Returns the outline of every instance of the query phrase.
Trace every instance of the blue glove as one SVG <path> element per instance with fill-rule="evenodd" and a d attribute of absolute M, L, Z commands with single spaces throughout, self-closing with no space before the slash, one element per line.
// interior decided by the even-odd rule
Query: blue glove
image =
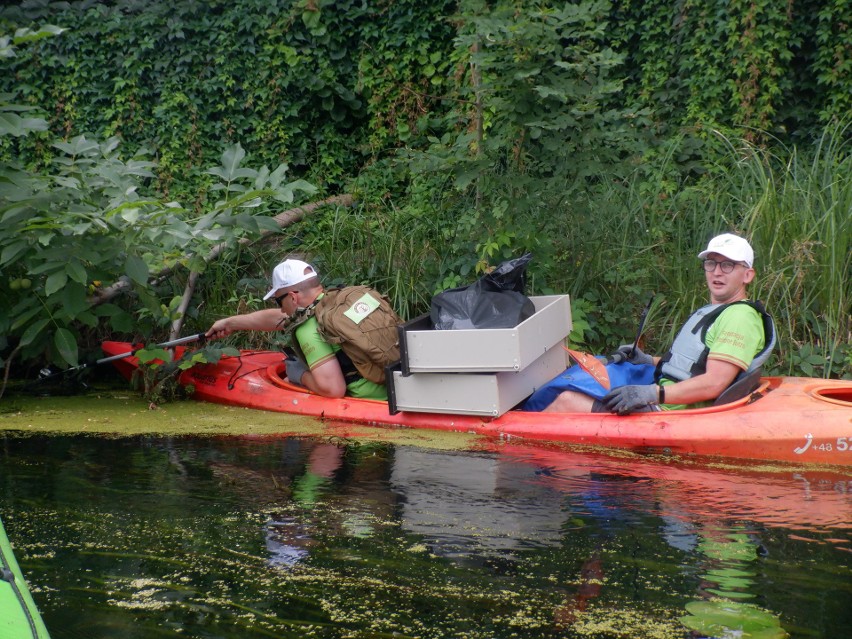
<path fill-rule="evenodd" d="M 659 392 L 659 387 L 655 384 L 649 385 L 628 385 L 619 387 L 611 391 L 600 400 L 608 410 L 619 415 L 626 415 L 646 406 L 658 404 Z"/>
<path fill-rule="evenodd" d="M 609 361 L 616 363 L 626 361 L 632 364 L 641 365 L 654 365 L 654 361 L 652 356 L 645 353 L 639 348 L 635 347 L 631 344 L 625 344 L 618 347 L 616 352 L 609 357 Z"/>
<path fill-rule="evenodd" d="M 286 364 L 286 375 L 288 380 L 292 383 L 302 385 L 301 380 L 303 375 L 309 370 L 305 364 L 301 360 L 294 358 L 288 358 L 285 360 Z"/>

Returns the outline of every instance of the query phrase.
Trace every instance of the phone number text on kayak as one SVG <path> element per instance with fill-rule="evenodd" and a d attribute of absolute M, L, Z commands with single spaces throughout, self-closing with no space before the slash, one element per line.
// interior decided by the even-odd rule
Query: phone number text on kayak
<path fill-rule="evenodd" d="M 848 437 L 838 437 L 835 442 L 825 442 L 819 443 L 815 442 L 812 434 L 808 433 L 802 446 L 794 448 L 793 452 L 798 455 L 804 454 L 808 449 L 825 452 L 843 452 L 852 451 L 852 436 Z"/>

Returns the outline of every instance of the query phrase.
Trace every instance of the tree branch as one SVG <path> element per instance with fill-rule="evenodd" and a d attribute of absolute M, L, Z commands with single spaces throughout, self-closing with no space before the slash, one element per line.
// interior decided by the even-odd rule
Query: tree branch
<path fill-rule="evenodd" d="M 272 218 L 280 228 L 285 228 L 302 219 L 307 215 L 322 207 L 329 206 L 350 206 L 355 202 L 354 197 L 350 194 L 343 194 L 287 210 L 280 213 Z M 88 300 L 90 306 L 96 306 L 112 299 L 130 287 L 131 283 L 129 278 L 122 276 L 118 281 L 104 288 L 97 290 Z M 212 247 L 204 259 L 208 263 L 218 258 L 229 246 L 228 242 L 223 242 Z M 277 231 L 264 231 L 259 238 L 242 238 L 237 245 L 247 245 L 266 238 Z M 174 267 L 167 267 L 153 275 L 151 279 L 162 281 L 174 272 Z M 191 273 L 187 288 L 194 287 L 197 276 Z M 188 294 L 185 290 L 184 297 Z"/>

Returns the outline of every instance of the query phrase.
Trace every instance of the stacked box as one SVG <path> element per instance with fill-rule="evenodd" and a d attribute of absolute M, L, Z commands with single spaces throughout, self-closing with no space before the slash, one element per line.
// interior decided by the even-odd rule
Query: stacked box
<path fill-rule="evenodd" d="M 389 401 L 391 412 L 408 411 L 479 415 L 493 417 L 501 415 L 522 401 L 538 388 L 565 370 L 568 362 L 562 343 L 571 330 L 570 300 L 568 295 L 531 297 L 535 307 L 535 314 L 514 328 L 488 329 L 432 330 L 429 316 L 421 316 L 400 327 L 400 369 L 388 376 Z"/>

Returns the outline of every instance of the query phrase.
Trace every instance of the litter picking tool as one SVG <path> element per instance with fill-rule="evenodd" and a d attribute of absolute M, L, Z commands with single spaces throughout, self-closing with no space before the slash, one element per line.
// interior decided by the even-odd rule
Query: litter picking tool
<path fill-rule="evenodd" d="M 631 358 L 633 355 L 637 347 L 640 338 L 642 334 L 647 316 L 650 308 L 655 297 L 655 294 L 652 293 L 650 298 L 648 302 L 645 306 L 641 315 L 639 324 L 636 336 L 631 349 Z"/>
<path fill-rule="evenodd" d="M 124 353 L 99 359 L 94 362 L 83 364 L 67 369 L 54 372 L 47 368 L 41 369 L 39 377 L 40 380 L 47 380 L 60 375 L 64 375 L 102 364 L 112 362 L 132 356 L 147 347 L 141 347 Z M 155 348 L 168 348 L 195 341 L 203 341 L 207 338 L 205 333 L 200 333 L 188 336 L 166 342 L 154 345 Z"/>

